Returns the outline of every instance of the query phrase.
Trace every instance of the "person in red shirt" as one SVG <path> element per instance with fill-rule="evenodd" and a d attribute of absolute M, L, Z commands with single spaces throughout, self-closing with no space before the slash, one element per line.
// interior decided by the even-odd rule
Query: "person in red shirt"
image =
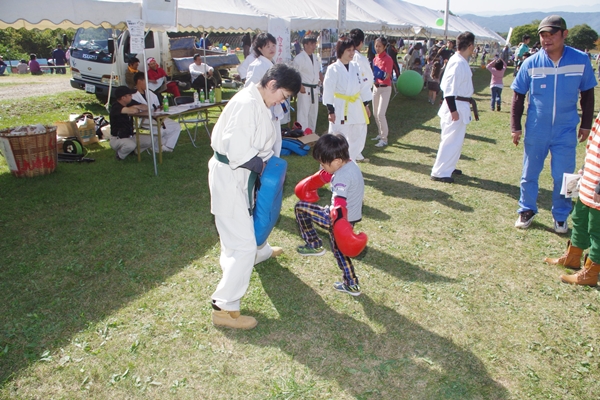
<path fill-rule="evenodd" d="M 385 114 L 386 114 L 392 91 L 391 82 L 393 67 L 393 59 L 386 53 L 387 39 L 383 37 L 380 37 L 375 40 L 375 49 L 377 54 L 373 61 L 373 66 L 375 81 L 373 92 L 373 112 L 379 132 L 378 136 L 372 140 L 379 140 L 375 146 L 380 148 L 388 145 L 388 126 Z"/>
<path fill-rule="evenodd" d="M 173 94 L 173 96 L 178 97 L 180 96 L 180 93 L 177 81 L 171 81 L 167 82 L 167 75 L 165 71 L 161 68 L 153 57 L 147 58 L 148 70 L 148 76 L 149 86 L 152 91 L 156 92 L 162 86 L 166 85 L 166 92 Z M 156 87 L 157 86 L 162 78 L 162 82 L 160 86 Z"/>

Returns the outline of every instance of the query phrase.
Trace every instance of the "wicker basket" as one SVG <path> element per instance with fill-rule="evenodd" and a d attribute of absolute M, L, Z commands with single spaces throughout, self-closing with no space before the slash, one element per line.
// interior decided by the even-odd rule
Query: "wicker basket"
<path fill-rule="evenodd" d="M 0 131 L 0 151 L 6 159 L 12 174 L 17 177 L 32 177 L 50 174 L 56 169 L 57 161 L 57 146 L 56 127 L 52 126 L 46 126 L 47 132 L 40 134 L 18 135 L 10 135 L 11 129 Z"/>

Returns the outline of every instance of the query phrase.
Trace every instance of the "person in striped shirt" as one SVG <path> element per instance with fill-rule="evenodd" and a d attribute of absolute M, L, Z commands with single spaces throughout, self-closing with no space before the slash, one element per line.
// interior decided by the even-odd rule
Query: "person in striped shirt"
<path fill-rule="evenodd" d="M 567 244 L 567 252 L 558 259 L 546 258 L 547 263 L 580 270 L 576 273 L 571 275 L 561 275 L 561 280 L 566 283 L 593 286 L 597 285 L 600 268 L 600 113 L 596 118 L 587 144 L 585 162 L 580 181 L 579 197 L 572 214 L 573 229 L 571 239 Z M 589 255 L 586 255 L 583 268 L 581 268 L 581 258 L 585 249 L 589 249 Z"/>

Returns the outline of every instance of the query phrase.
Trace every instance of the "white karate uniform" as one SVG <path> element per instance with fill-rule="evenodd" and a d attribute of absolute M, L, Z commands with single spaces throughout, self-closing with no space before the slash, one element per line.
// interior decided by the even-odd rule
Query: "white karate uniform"
<path fill-rule="evenodd" d="M 306 93 L 297 93 L 297 121 L 302 125 L 303 129 L 309 128 L 315 133 L 318 113 L 319 97 L 319 87 L 313 88 L 305 86 Z M 311 59 L 305 51 L 301 51 L 293 60 L 293 65 L 301 74 L 303 84 L 316 85 L 320 84 L 321 59 L 314 52 Z"/>
<path fill-rule="evenodd" d="M 345 66 L 339 59 L 328 67 L 325 76 L 323 86 L 323 105 L 332 104 L 335 109 L 335 123 L 329 123 L 329 133 L 340 133 L 345 136 L 349 144 L 350 157 L 354 162 L 363 158 L 361 153 L 365 145 L 367 131 L 366 127 L 367 121 L 365 108 L 362 102 L 372 99 L 371 85 L 365 85 L 361 80 L 362 75 L 358 62 L 350 61 L 348 71 Z M 344 96 L 354 96 L 355 101 L 350 101 L 336 96 L 336 94 Z"/>
<path fill-rule="evenodd" d="M 266 161 L 272 157 L 276 134 L 271 118 L 271 111 L 265 104 L 256 86 L 252 84 L 238 92 L 227 104 L 213 129 L 211 140 L 211 146 L 214 151 L 228 158 L 229 164 L 222 163 L 213 156 L 209 161 L 209 187 L 211 195 L 211 213 L 215 215 L 216 226 L 219 233 L 221 246 L 220 264 L 223 272 L 223 276 L 211 298 L 218 307 L 228 311 L 238 311 L 240 307 L 240 300 L 246 292 L 254 265 L 271 257 L 272 249 L 268 243 L 258 249 L 255 236 L 253 217 L 249 215 L 248 182 L 251 171 L 240 166 L 257 156 Z"/>
<path fill-rule="evenodd" d="M 177 122 L 168 118 L 164 120 L 164 127 L 161 127 L 161 140 L 163 148 L 163 151 L 172 151 L 176 146 L 181 130 L 181 125 Z M 157 96 L 150 90 L 149 93 L 151 100 L 151 105 L 155 110 L 161 106 Z M 146 100 L 139 91 L 132 95 L 132 100 L 134 100 L 141 104 L 147 104 Z M 153 121 L 152 134 L 157 135 L 157 130 L 156 121 Z M 142 122 L 142 127 L 149 128 L 149 121 L 145 118 Z M 158 153 L 158 140 L 156 138 L 154 144 L 154 151 Z"/>
<path fill-rule="evenodd" d="M 272 61 L 262 55 L 255 59 L 249 66 L 246 78 L 245 87 L 247 87 L 252 83 L 258 85 L 268 70 L 274 65 Z M 285 114 L 286 114 L 281 106 L 275 106 L 270 108 L 272 112 L 272 119 L 275 127 L 281 133 L 281 124 L 285 119 Z M 273 150 L 276 156 L 279 158 L 282 146 L 282 136 L 279 134 L 276 139 Z"/>
<path fill-rule="evenodd" d="M 361 85 L 366 86 L 369 92 L 369 96 L 365 97 L 363 101 L 373 101 L 372 89 L 374 81 L 374 76 L 372 71 L 371 66 L 367 58 L 359 52 L 360 51 L 355 50 L 353 61 L 357 62 L 359 66 L 361 74 Z M 365 143 L 367 135 L 367 128 L 368 120 L 366 124 L 361 126 L 362 131 L 360 132 L 360 136 L 365 138 L 364 139 L 361 150 L 356 160 L 361 160 L 365 158 L 362 154 L 362 148 L 364 148 Z"/>
<path fill-rule="evenodd" d="M 441 140 L 435 162 L 432 171 L 431 176 L 438 177 L 450 177 L 455 168 L 460 156 L 466 132 L 466 128 L 471 120 L 470 102 L 456 100 L 456 105 L 459 116 L 459 121 L 452 121 L 451 112 L 445 99 L 437 114 L 440 118 L 441 130 Z M 444 97 L 451 96 L 472 97 L 474 90 L 472 80 L 472 72 L 468 62 L 457 51 L 449 60 L 446 66 L 440 87 L 444 94 Z"/>
<path fill-rule="evenodd" d="M 250 53 L 241 64 L 237 67 L 237 71 L 240 76 L 240 79 L 246 79 L 249 66 L 257 58 L 253 51 L 250 52 Z"/>

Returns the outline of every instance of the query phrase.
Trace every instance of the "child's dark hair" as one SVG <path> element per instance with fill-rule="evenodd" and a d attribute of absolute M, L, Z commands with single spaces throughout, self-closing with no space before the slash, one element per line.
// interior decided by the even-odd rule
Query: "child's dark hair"
<path fill-rule="evenodd" d="M 313 149 L 313 158 L 323 164 L 329 164 L 338 158 L 344 161 L 350 161 L 349 152 L 349 146 L 345 137 L 340 134 L 325 134 L 318 139 Z"/>
<path fill-rule="evenodd" d="M 440 62 L 436 60 L 437 61 L 434 61 L 431 74 L 431 78 L 435 79 L 439 79 L 441 74 L 441 70 L 442 68 Z"/>
<path fill-rule="evenodd" d="M 134 85 L 137 85 L 138 81 L 141 80 L 145 80 L 144 72 L 140 71 L 136 73 L 133 76 Z"/>
<path fill-rule="evenodd" d="M 498 59 L 495 64 L 494 66 L 496 70 L 501 71 L 504 67 L 504 62 L 500 59 Z"/>

